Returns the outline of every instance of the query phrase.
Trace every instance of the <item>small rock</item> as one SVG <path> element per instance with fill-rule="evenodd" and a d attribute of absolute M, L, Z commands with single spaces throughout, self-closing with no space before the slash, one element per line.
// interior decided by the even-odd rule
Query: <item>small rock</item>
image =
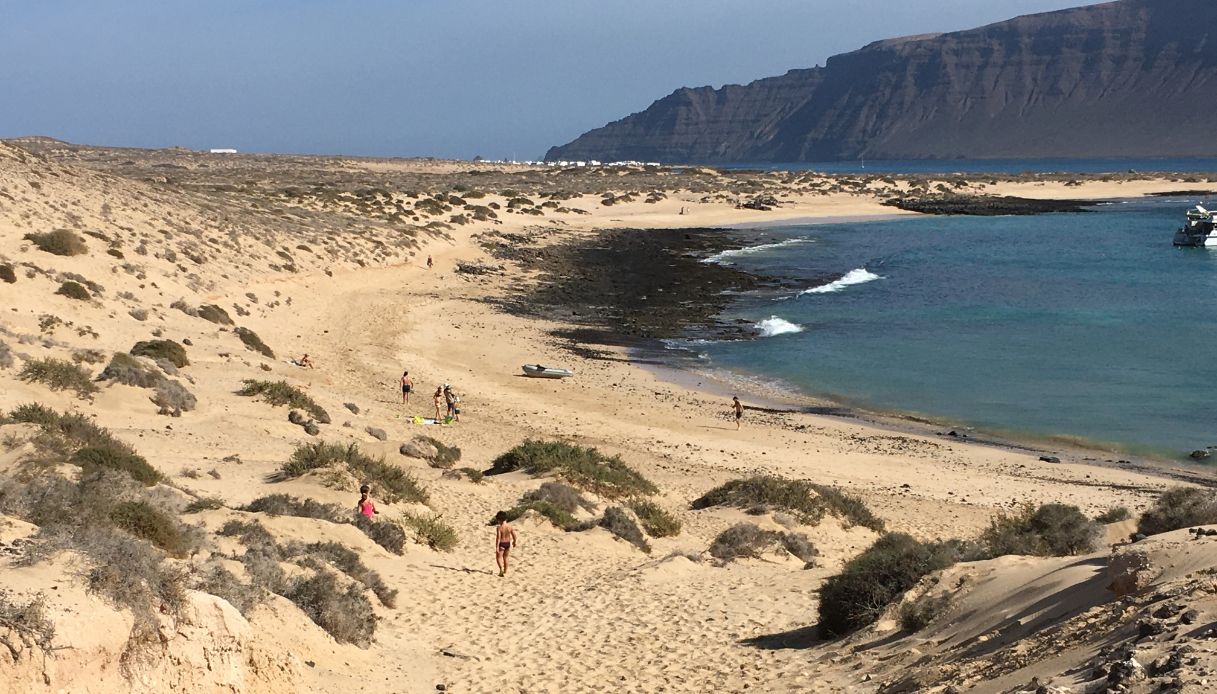
<path fill-rule="evenodd" d="M 365 432 L 371 436 L 381 441 L 387 440 L 387 433 L 383 429 L 369 426 L 365 428 Z"/>
<path fill-rule="evenodd" d="M 404 456 L 429 460 L 435 459 L 439 455 L 439 451 L 435 446 L 424 440 L 416 437 L 410 441 L 402 444 L 398 451 Z"/>
<path fill-rule="evenodd" d="M 1184 612 L 1180 617 L 1180 622 L 1186 625 L 1190 625 L 1194 624 L 1198 621 L 1200 614 L 1197 609 L 1191 609 Z"/>
<path fill-rule="evenodd" d="M 351 413 L 356 415 L 360 414 L 360 408 L 356 404 L 347 402 L 349 403 L 344 403 L 344 405 Z"/>
<path fill-rule="evenodd" d="M 298 410 L 290 410 L 288 416 L 288 421 L 295 425 L 302 426 L 309 420 Z"/>
<path fill-rule="evenodd" d="M 320 434 L 320 430 L 315 422 L 310 421 L 302 425 L 306 433 L 312 436 L 316 436 Z"/>
<path fill-rule="evenodd" d="M 260 367 L 263 371 L 267 371 L 268 372 L 272 370 L 270 366 L 268 364 L 264 363 L 260 363 Z"/>
<path fill-rule="evenodd" d="M 182 343 L 183 345 L 188 346 L 193 346 L 193 342 L 188 338 L 183 338 Z"/>
<path fill-rule="evenodd" d="M 1195 460 L 1202 460 L 1206 459 L 1210 457 L 1210 451 L 1203 449 L 1198 449 L 1193 451 L 1189 455 L 1189 457 Z"/>
<path fill-rule="evenodd" d="M 1158 619 L 1141 619 L 1137 625 L 1139 638 L 1145 638 L 1161 634 L 1166 630 L 1165 623 Z"/>
<path fill-rule="evenodd" d="M 1040 456 L 1039 459 L 1041 461 L 1051 463 L 1060 463 L 1061 461 L 1059 457 L 1055 456 Z"/>

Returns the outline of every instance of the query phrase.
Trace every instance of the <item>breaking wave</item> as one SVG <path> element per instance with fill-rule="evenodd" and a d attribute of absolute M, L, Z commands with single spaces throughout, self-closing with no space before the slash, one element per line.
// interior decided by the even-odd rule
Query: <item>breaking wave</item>
<path fill-rule="evenodd" d="M 768 250 L 812 242 L 812 239 L 804 238 L 794 238 L 779 242 L 723 251 L 703 259 L 701 262 L 706 263 L 721 264 L 727 262 L 734 258 Z"/>
<path fill-rule="evenodd" d="M 755 327 L 761 337 L 770 337 L 778 335 L 803 332 L 804 328 L 803 326 L 790 322 L 777 316 L 772 317 L 762 320 L 755 324 Z"/>
<path fill-rule="evenodd" d="M 860 284 L 884 278 L 863 268 L 857 268 L 847 273 L 842 277 L 832 282 L 819 286 L 801 291 L 799 295 L 808 294 L 814 294 L 831 293 L 839 291 L 849 286 Z"/>

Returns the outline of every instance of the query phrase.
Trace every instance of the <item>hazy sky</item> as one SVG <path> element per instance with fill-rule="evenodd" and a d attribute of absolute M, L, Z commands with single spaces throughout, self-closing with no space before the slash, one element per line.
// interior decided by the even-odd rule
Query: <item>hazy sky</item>
<path fill-rule="evenodd" d="M 235 147 L 246 151 L 539 159 L 550 145 L 565 143 L 587 130 L 641 109 L 679 87 L 738 83 L 823 63 L 827 57 L 891 36 L 968 28 L 1022 14 L 1095 3 L 1079 0 L 559 0 L 0 0 L 0 138 L 41 133 L 80 143 L 131 146 Z"/>

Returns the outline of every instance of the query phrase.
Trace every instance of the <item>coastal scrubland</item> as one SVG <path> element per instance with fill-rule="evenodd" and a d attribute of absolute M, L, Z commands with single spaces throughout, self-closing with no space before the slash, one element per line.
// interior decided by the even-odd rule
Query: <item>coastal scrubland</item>
<path fill-rule="evenodd" d="M 638 365 L 641 342 L 692 328 L 747 337 L 716 322 L 720 289 L 759 282 L 698 261 L 741 241 L 713 227 L 796 218 L 908 213 L 884 203 L 913 197 L 951 206 L 976 196 L 1085 200 L 1212 185 L 1208 176 L 869 176 L 634 166 L 555 169 L 478 162 L 246 155 L 96 148 L 37 138 L 0 143 L 0 280 L 0 464 L 0 691 L 346 691 L 370 682 L 389 691 L 946 691 L 1105 686 L 1140 692 L 1201 687 L 1217 665 L 1206 646 L 1217 609 L 1210 573 L 1217 568 L 1217 478 L 1204 466 L 1173 461 L 1106 461 L 1089 450 L 980 445 L 905 422 L 877 426 L 816 402 L 762 403 L 767 393 L 745 393 L 749 414 L 736 432 L 722 392 L 668 381 Z M 503 510 L 520 535 L 507 577 L 497 576 L 490 519 Z M 434 426 L 432 391 L 448 382 L 461 394 L 461 422 Z M 569 366 L 576 378 L 556 381 L 520 377 L 521 363 Z M 377 514 L 356 514 L 358 488 L 369 484 Z M 407 405 L 398 384 L 404 368 L 416 383 Z M 625 283 L 631 257 L 649 278 Z M 307 352 L 315 369 L 292 363 Z"/>

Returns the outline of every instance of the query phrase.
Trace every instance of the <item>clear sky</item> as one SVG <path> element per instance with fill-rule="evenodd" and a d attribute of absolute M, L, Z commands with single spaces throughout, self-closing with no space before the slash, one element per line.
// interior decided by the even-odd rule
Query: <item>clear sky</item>
<path fill-rule="evenodd" d="M 0 0 L 0 138 L 40 133 L 80 143 L 125 146 L 235 147 L 244 151 L 539 159 L 549 146 L 567 142 L 583 132 L 641 109 L 679 87 L 738 83 L 824 63 L 825 58 L 892 36 L 969 28 L 1023 14 L 1094 3 L 1083 0 L 561 0 Z"/>

